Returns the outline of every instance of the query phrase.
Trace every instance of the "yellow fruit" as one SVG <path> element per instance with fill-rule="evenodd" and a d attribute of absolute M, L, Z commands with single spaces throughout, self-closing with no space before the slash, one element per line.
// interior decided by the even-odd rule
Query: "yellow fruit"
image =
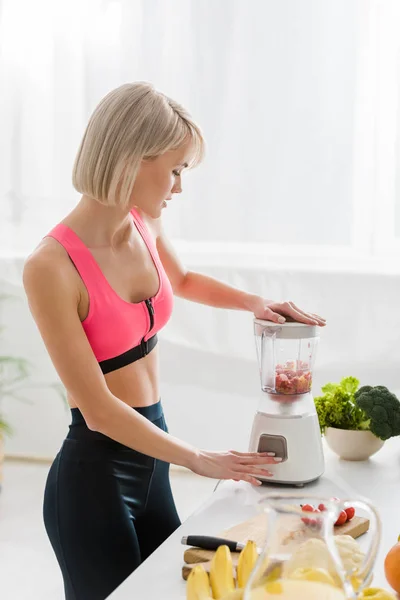
<path fill-rule="evenodd" d="M 265 575 L 259 580 L 259 584 L 262 585 L 269 582 L 274 582 L 278 580 L 282 577 L 282 569 L 280 565 L 277 565 L 277 566 L 268 571 L 267 575 Z"/>
<path fill-rule="evenodd" d="M 369 599 L 370 600 L 396 600 L 396 597 L 392 593 L 385 590 L 381 588 L 365 588 L 358 597 L 359 600 Z"/>
<path fill-rule="evenodd" d="M 250 596 L 251 600 L 302 600 L 345 600 L 344 592 L 335 587 L 318 582 L 303 581 L 295 580 L 285 580 L 283 579 L 266 585 L 262 588 L 257 588 L 252 591 Z"/>
<path fill-rule="evenodd" d="M 363 580 L 359 577 L 357 575 L 353 575 L 351 576 L 350 577 L 350 582 L 355 592 L 357 592 L 363 583 Z"/>
<path fill-rule="evenodd" d="M 264 589 L 267 593 L 271 594 L 278 595 L 283 593 L 283 587 L 281 582 L 277 581 L 271 581 L 266 584 Z"/>
<path fill-rule="evenodd" d="M 233 574 L 233 570 L 232 557 L 228 546 L 224 545 L 218 548 L 211 562 L 210 571 L 210 579 L 213 596 L 216 600 L 223 598 L 227 594 L 235 589 L 235 586 Z"/>
<path fill-rule="evenodd" d="M 335 586 L 335 583 L 333 578 L 327 570 L 322 568 L 298 568 L 290 574 L 289 579 L 309 581 L 324 583 Z"/>
<path fill-rule="evenodd" d="M 345 600 L 345 596 L 343 592 L 337 588 L 317 581 L 298 581 L 286 579 L 281 579 L 281 581 L 277 581 L 273 584 L 267 584 L 275 586 L 274 588 L 267 588 L 264 592 L 264 597 L 260 594 L 251 595 L 252 600 L 281 600 Z M 256 588 L 255 592 L 259 592 Z"/>
<path fill-rule="evenodd" d="M 210 591 L 210 584 L 208 575 L 203 566 L 204 565 L 199 564 L 194 567 L 190 573 L 187 581 L 186 590 L 186 596 L 187 600 L 211 600 L 212 598 Z"/>
<path fill-rule="evenodd" d="M 245 548 L 241 551 L 238 562 L 237 571 L 237 584 L 240 589 L 245 587 L 258 559 L 257 547 L 254 541 L 249 540 L 246 544 Z"/>

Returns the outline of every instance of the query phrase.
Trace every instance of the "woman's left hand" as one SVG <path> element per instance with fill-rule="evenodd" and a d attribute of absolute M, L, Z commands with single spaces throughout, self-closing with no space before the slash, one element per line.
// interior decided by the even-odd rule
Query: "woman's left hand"
<path fill-rule="evenodd" d="M 294 321 L 311 325 L 325 326 L 326 322 L 325 319 L 316 314 L 304 311 L 292 302 L 283 302 L 281 303 L 263 299 L 262 297 L 256 297 L 252 306 L 252 310 L 256 318 L 281 323 Z"/>

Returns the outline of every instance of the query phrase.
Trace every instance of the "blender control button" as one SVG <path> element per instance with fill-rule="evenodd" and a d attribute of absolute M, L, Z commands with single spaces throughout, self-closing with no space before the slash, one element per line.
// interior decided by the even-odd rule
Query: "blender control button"
<path fill-rule="evenodd" d="M 276 459 L 281 459 L 280 462 L 284 462 L 288 458 L 287 453 L 287 442 L 285 436 L 276 435 L 262 434 L 259 439 L 258 452 L 265 452 L 269 453 L 274 454 Z"/>

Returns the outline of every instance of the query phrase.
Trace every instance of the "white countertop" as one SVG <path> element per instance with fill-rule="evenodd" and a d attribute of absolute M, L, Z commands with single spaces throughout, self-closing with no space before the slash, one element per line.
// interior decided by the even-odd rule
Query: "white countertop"
<path fill-rule="evenodd" d="M 136 597 L 142 600 L 186 600 L 186 587 L 181 574 L 184 548 L 181 544 L 181 537 L 190 534 L 216 535 L 222 530 L 249 518 L 256 514 L 255 502 L 264 494 L 277 488 L 268 484 L 258 488 L 239 482 L 228 481 L 220 484 L 206 503 L 202 506 L 173 533 L 109 598 L 113 600 L 131 600 Z M 367 462 L 353 462 L 341 461 L 325 446 L 326 469 L 324 475 L 317 481 L 304 488 L 305 493 L 317 494 L 328 497 L 334 496 L 355 499 L 369 499 L 378 509 L 381 517 L 383 529 L 380 550 L 374 572 L 374 586 L 381 586 L 390 589 L 385 579 L 383 568 L 384 559 L 391 546 L 395 544 L 400 533 L 400 512 L 398 508 L 398 502 L 400 494 L 400 438 L 395 438 L 386 442 L 383 448 Z M 362 543 L 368 543 L 368 533 Z"/>

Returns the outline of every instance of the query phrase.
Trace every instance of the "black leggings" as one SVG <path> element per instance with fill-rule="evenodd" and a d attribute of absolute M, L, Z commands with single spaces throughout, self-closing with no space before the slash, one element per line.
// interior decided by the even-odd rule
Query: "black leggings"
<path fill-rule="evenodd" d="M 44 498 L 44 518 L 45 526 L 63 575 L 66 600 L 105 600 L 180 524 L 169 482 L 169 464 L 155 459 L 124 446 L 97 432 L 89 430 L 79 409 L 72 409 L 72 421 L 69 432 L 49 471 Z M 161 402 L 153 405 L 135 409 L 164 431 L 168 431 L 164 419 Z"/>

